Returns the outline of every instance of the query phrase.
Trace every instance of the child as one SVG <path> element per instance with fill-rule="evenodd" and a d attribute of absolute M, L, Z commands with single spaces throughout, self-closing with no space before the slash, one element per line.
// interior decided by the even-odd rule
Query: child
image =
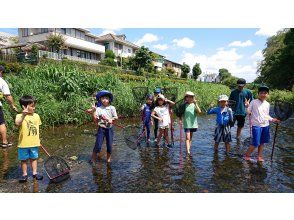
<path fill-rule="evenodd" d="M 142 115 L 143 129 L 147 128 L 146 129 L 147 139 L 147 144 L 150 144 L 150 128 L 153 123 L 151 119 L 151 115 L 153 107 L 153 97 L 150 93 L 146 98 L 146 102 L 141 108 Z"/>
<path fill-rule="evenodd" d="M 43 176 L 37 173 L 37 169 L 38 149 L 40 145 L 39 130 L 39 126 L 41 125 L 41 121 L 39 115 L 35 113 L 35 109 L 36 101 L 32 96 L 26 95 L 19 100 L 19 102 L 23 109 L 22 114 L 17 114 L 15 121 L 15 125 L 19 127 L 18 156 L 18 158 L 21 162 L 22 175 L 18 182 L 26 182 L 28 178 L 27 169 L 27 160 L 30 160 L 30 164 L 33 172 L 33 178 L 37 180 L 42 180 Z"/>
<path fill-rule="evenodd" d="M 228 107 L 227 108 L 228 102 L 228 96 L 224 95 L 220 95 L 219 98 L 219 107 L 211 108 L 208 110 L 207 114 L 215 114 L 217 115 L 216 120 L 217 127 L 215 128 L 215 132 L 214 141 L 215 139 L 214 150 L 218 152 L 218 147 L 220 142 L 225 142 L 226 152 L 227 153 L 229 153 L 230 149 L 231 135 L 231 126 L 233 123 L 233 116 L 232 109 Z"/>
<path fill-rule="evenodd" d="M 252 129 L 252 135 L 251 144 L 244 156 L 246 160 L 251 160 L 250 156 L 254 150 L 254 149 L 258 147 L 258 159 L 259 163 L 264 161 L 262 154 L 263 148 L 265 143 L 269 143 L 270 137 L 269 121 L 278 123 L 280 122 L 277 118 L 272 118 L 269 114 L 270 105 L 266 100 L 269 93 L 269 88 L 266 86 L 261 86 L 258 90 L 258 99 L 255 99 L 249 103 L 247 101 L 246 106 L 248 107 L 247 112 L 250 116 L 251 117 Z"/>
<path fill-rule="evenodd" d="M 157 141 L 158 127 L 158 121 L 155 117 L 153 120 L 154 120 L 154 135 L 155 141 Z M 154 99 L 153 97 L 154 103 L 155 103 L 158 96 L 158 95 L 162 93 L 161 87 L 160 89 L 159 87 L 154 90 L 154 97 L 153 95 Z"/>
<path fill-rule="evenodd" d="M 190 155 L 190 151 L 193 134 L 193 133 L 197 131 L 198 125 L 197 118 L 197 114 L 201 114 L 201 110 L 198 105 L 196 100 L 195 99 L 195 95 L 193 92 L 187 91 L 184 97 L 184 101 L 185 103 L 179 108 L 183 109 L 181 110 L 182 114 L 181 114 L 179 123 L 182 123 L 182 117 L 184 121 L 184 129 L 186 136 L 186 151 L 187 155 Z"/>
<path fill-rule="evenodd" d="M 171 147 L 170 142 L 169 144 L 168 129 L 170 124 L 170 120 L 169 107 L 173 106 L 175 103 L 167 99 L 161 94 L 160 93 L 157 97 L 156 102 L 156 106 L 152 112 L 151 116 L 156 119 L 158 120 L 159 134 L 157 140 L 157 146 L 160 146 L 161 137 L 163 136 L 165 139 L 167 146 L 167 147 Z"/>
<path fill-rule="evenodd" d="M 107 163 L 111 163 L 111 157 L 112 149 L 113 137 L 114 133 L 112 124 L 114 120 L 118 119 L 117 113 L 115 107 L 111 105 L 111 104 L 113 100 L 113 94 L 106 90 L 103 90 L 96 94 L 97 103 L 97 107 L 93 106 L 93 117 L 94 121 L 98 121 L 98 129 L 97 136 L 90 163 L 95 163 L 96 161 L 97 154 L 100 153 L 104 138 L 106 138 L 107 152 Z"/>

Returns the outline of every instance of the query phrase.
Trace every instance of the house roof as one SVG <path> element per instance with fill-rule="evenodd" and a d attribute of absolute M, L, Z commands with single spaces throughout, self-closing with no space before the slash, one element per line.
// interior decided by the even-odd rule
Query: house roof
<path fill-rule="evenodd" d="M 122 44 L 124 44 L 133 48 L 137 49 L 141 48 L 137 45 L 136 45 L 133 43 L 123 39 L 124 38 L 122 37 L 126 35 L 116 35 L 110 33 L 108 34 L 97 37 L 96 42 L 104 42 L 111 41 L 118 42 Z"/>
<path fill-rule="evenodd" d="M 176 64 L 181 66 L 183 65 L 176 62 L 166 59 L 164 60 L 167 62 L 168 62 Z"/>

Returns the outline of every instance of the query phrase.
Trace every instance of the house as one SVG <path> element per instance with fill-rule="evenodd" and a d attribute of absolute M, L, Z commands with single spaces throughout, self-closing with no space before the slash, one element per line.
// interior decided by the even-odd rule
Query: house
<path fill-rule="evenodd" d="M 122 34 L 120 35 L 116 35 L 109 33 L 110 34 L 103 35 L 96 38 L 95 41 L 96 42 L 105 46 L 105 50 L 109 50 L 113 51 L 116 56 L 124 57 L 126 58 L 127 57 L 134 56 L 136 52 L 140 47 L 136 45 L 131 42 L 126 40 L 126 35 Z"/>
<path fill-rule="evenodd" d="M 207 82 L 213 82 L 215 83 L 220 82 L 219 75 L 215 73 L 206 73 L 204 74 L 199 77 L 200 79 L 200 81 Z"/>
<path fill-rule="evenodd" d="M 8 54 L 8 53 L 12 53 L 12 50 L 10 49 L 1 49 L 4 48 L 8 47 L 14 44 L 13 38 L 14 38 L 18 37 L 15 35 L 3 32 L 0 32 L 0 45 L 1 53 Z"/>
<path fill-rule="evenodd" d="M 164 62 L 164 68 L 172 68 L 175 72 L 178 77 L 180 77 L 182 72 L 181 68 L 182 66 L 181 64 L 165 59 Z"/>
<path fill-rule="evenodd" d="M 92 63 L 97 63 L 104 55 L 105 51 L 105 47 L 95 41 L 98 36 L 91 34 L 89 30 L 81 28 L 18 28 L 19 45 L 20 49 L 28 44 L 38 43 L 46 46 L 46 42 L 49 35 L 54 34 L 59 34 L 63 36 L 65 40 L 65 48 L 58 54 L 49 47 L 50 52 L 44 51 L 39 51 L 39 55 L 42 56 L 46 54 L 49 57 L 55 59 L 60 59 L 61 57 L 65 57 L 69 59 L 80 61 L 84 61 Z"/>

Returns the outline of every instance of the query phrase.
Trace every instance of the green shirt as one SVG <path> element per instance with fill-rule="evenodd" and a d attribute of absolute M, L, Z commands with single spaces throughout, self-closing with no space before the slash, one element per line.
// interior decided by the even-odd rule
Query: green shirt
<path fill-rule="evenodd" d="M 233 109 L 234 115 L 241 115 L 246 116 L 245 103 L 246 98 L 250 102 L 251 102 L 253 98 L 251 91 L 247 89 L 243 89 L 241 92 L 239 89 L 236 89 L 232 91 L 229 98 L 230 100 L 234 100 L 236 103 L 236 104 Z"/>
<path fill-rule="evenodd" d="M 184 111 L 184 116 L 183 120 L 184 128 L 190 128 L 188 129 L 194 128 L 198 128 L 197 116 L 196 111 L 196 107 L 194 103 L 190 103 L 192 104 L 186 104 L 185 113 Z"/>

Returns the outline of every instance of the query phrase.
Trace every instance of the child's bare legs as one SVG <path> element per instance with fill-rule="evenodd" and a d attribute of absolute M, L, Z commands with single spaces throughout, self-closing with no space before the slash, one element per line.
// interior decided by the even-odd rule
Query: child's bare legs
<path fill-rule="evenodd" d="M 30 163 L 32 168 L 33 174 L 34 175 L 38 174 L 37 173 L 37 160 L 35 159 L 30 159 Z"/>
<path fill-rule="evenodd" d="M 95 163 L 97 159 L 97 153 L 93 151 L 92 153 L 91 160 L 92 163 Z"/>
<path fill-rule="evenodd" d="M 263 153 L 264 144 L 260 144 L 262 145 L 259 145 L 258 150 L 258 161 L 263 161 L 263 157 L 262 153 Z"/>
<path fill-rule="evenodd" d="M 159 133 L 157 137 L 157 145 L 160 146 L 160 142 L 164 132 L 164 129 L 159 128 Z"/>
<path fill-rule="evenodd" d="M 166 129 L 168 128 L 164 129 L 164 137 L 167 145 L 169 145 L 169 140 L 168 129 Z"/>
<path fill-rule="evenodd" d="M 0 127 L 0 132 L 2 139 L 2 143 L 7 143 L 7 129 L 5 124 L 1 124 Z"/>
<path fill-rule="evenodd" d="M 107 152 L 107 163 L 110 163 L 111 161 L 111 154 Z"/>
<path fill-rule="evenodd" d="M 191 132 L 186 132 L 186 150 L 187 154 L 190 154 L 191 140 L 192 137 Z"/>
<path fill-rule="evenodd" d="M 22 160 L 21 163 L 22 174 L 23 176 L 27 176 L 27 161 L 26 160 Z"/>
<path fill-rule="evenodd" d="M 248 159 L 250 159 L 250 155 L 252 154 L 254 150 L 254 146 L 250 145 L 250 146 L 247 150 L 245 154 L 245 158 Z"/>
<path fill-rule="evenodd" d="M 231 152 L 230 151 L 230 143 L 229 142 L 225 142 L 226 152 L 227 153 Z"/>
<path fill-rule="evenodd" d="M 218 150 L 219 142 L 215 142 L 214 145 L 214 151 L 217 152 L 218 152 Z"/>

